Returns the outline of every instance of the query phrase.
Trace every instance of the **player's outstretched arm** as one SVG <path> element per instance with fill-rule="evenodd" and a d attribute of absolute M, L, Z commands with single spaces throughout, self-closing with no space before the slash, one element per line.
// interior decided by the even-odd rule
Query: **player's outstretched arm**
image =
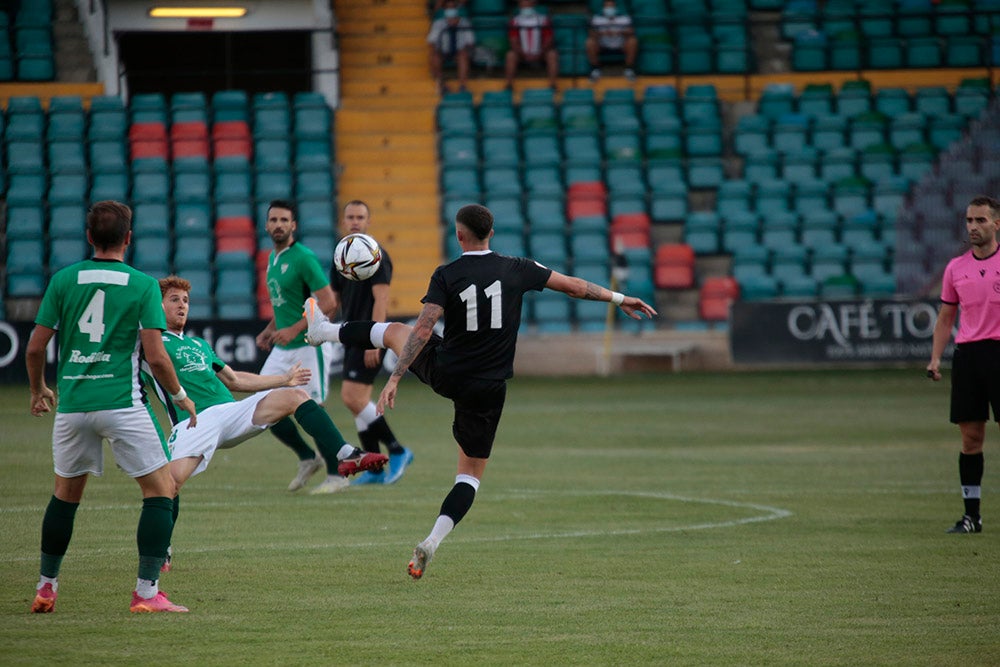
<path fill-rule="evenodd" d="M 227 365 L 216 374 L 226 387 L 232 391 L 245 392 L 255 392 L 273 388 L 301 386 L 308 383 L 311 377 L 311 370 L 302 368 L 300 364 L 296 363 L 284 375 L 260 375 L 255 373 L 236 371 Z"/>
<path fill-rule="evenodd" d="M 553 271 L 545 287 L 562 292 L 577 299 L 610 302 L 614 303 L 633 319 L 642 319 L 642 315 L 651 318 L 657 314 L 655 310 L 640 299 L 618 293 L 576 277 L 566 275 Z"/>

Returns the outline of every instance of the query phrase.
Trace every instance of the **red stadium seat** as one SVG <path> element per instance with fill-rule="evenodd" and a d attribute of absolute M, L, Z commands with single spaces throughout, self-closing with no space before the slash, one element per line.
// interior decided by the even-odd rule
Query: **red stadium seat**
<path fill-rule="evenodd" d="M 158 140 L 134 140 L 130 142 L 130 158 L 133 160 L 147 158 L 159 158 L 165 160 L 169 159 L 169 149 L 166 139 Z"/>
<path fill-rule="evenodd" d="M 167 140 L 167 132 L 166 127 L 163 123 L 157 122 L 143 122 L 132 124 L 129 128 L 128 134 L 130 141 L 157 140 Z"/>
<path fill-rule="evenodd" d="M 170 129 L 170 137 L 173 141 L 188 139 L 208 139 L 208 129 L 206 124 L 201 121 L 187 121 L 173 124 Z"/>
<path fill-rule="evenodd" d="M 589 216 L 607 216 L 607 205 L 605 201 L 601 199 L 572 199 L 567 201 L 567 217 L 571 222 L 577 218 Z"/>
<path fill-rule="evenodd" d="M 251 135 L 248 124 L 244 121 L 223 121 L 215 123 L 212 127 L 211 134 L 213 141 L 217 140 L 232 139 L 249 139 Z"/>
<path fill-rule="evenodd" d="M 251 236 L 231 236 L 227 237 L 216 237 L 216 253 L 231 252 L 240 252 L 252 257 L 256 254 L 256 239 Z"/>
<path fill-rule="evenodd" d="M 224 217 L 218 219 L 215 224 L 214 232 L 217 239 L 228 238 L 241 238 L 246 237 L 255 238 L 255 229 L 252 220 L 248 217 Z M 266 266 L 266 254 L 263 259 Z"/>
<path fill-rule="evenodd" d="M 213 139 L 213 152 L 215 157 L 224 157 L 239 156 L 247 158 L 248 160 L 252 159 L 252 145 L 250 139 L 246 138 L 228 138 L 224 139 Z"/>
<path fill-rule="evenodd" d="M 730 305 L 739 297 L 739 285 L 734 278 L 726 276 L 707 278 L 704 282 L 699 293 L 699 312 L 701 319 L 712 321 L 728 321 Z"/>
<path fill-rule="evenodd" d="M 181 139 L 179 140 L 173 140 L 171 144 L 171 151 L 173 158 L 196 157 L 202 157 L 207 160 L 209 157 L 209 145 L 207 139 Z"/>
<path fill-rule="evenodd" d="M 686 289 L 694 286 L 695 266 L 695 254 L 691 246 L 684 244 L 662 244 L 657 249 L 654 262 L 654 283 L 658 289 Z"/>
<path fill-rule="evenodd" d="M 595 197 L 599 198 L 606 199 L 608 192 L 605 183 L 601 181 L 589 181 L 585 182 L 581 181 L 570 184 L 567 191 L 567 197 L 571 199 L 580 198 L 591 198 Z"/>

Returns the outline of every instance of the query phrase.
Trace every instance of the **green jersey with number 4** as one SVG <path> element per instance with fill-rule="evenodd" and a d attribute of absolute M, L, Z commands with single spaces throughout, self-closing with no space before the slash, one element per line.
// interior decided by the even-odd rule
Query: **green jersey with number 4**
<path fill-rule="evenodd" d="M 274 313 L 275 325 L 278 329 L 287 327 L 302 319 L 304 302 L 313 292 L 327 286 L 329 282 L 316 256 L 310 249 L 298 242 L 277 253 L 272 251 L 268 259 L 267 284 Z M 285 349 L 299 348 L 306 345 L 304 330 L 287 345 L 279 346 Z"/>
<path fill-rule="evenodd" d="M 67 413 L 126 408 L 146 404 L 146 399 L 139 382 L 139 329 L 167 329 L 158 283 L 155 279 L 120 261 L 91 259 L 74 264 L 59 271 L 51 278 L 34 323 L 58 330 L 59 358 L 57 366 L 58 412 Z"/>

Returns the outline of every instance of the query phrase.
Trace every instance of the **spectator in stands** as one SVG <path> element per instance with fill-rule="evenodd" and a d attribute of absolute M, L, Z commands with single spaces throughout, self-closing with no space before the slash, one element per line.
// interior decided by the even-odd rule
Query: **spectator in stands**
<path fill-rule="evenodd" d="M 456 0 L 444 0 L 441 15 L 433 21 L 427 39 L 429 47 L 431 72 L 442 93 L 448 91 L 443 79 L 443 63 L 452 59 L 456 65 L 460 91 L 465 91 L 469 70 L 472 50 L 475 40 L 472 24 L 462 13 Z"/>
<path fill-rule="evenodd" d="M 592 69 L 590 76 L 592 81 L 596 81 L 601 77 L 600 60 L 601 55 L 607 53 L 620 53 L 624 55 L 625 63 L 624 75 L 630 82 L 635 79 L 634 65 L 638 49 L 638 41 L 635 35 L 631 17 L 627 13 L 619 11 L 616 0 L 604 0 L 601 13 L 594 15 L 591 20 L 589 33 L 585 43 L 586 54 Z"/>
<path fill-rule="evenodd" d="M 539 11 L 534 0 L 519 0 L 519 10 L 509 21 L 508 32 L 510 47 L 506 55 L 505 71 L 507 88 L 512 89 L 514 77 L 520 64 L 525 63 L 533 64 L 540 63 L 545 66 L 551 88 L 555 90 L 558 73 L 558 55 L 555 45 L 553 26 L 549 16 Z"/>

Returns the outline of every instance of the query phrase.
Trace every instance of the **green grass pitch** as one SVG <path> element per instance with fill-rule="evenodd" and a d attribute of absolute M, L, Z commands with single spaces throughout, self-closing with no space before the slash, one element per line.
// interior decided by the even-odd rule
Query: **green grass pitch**
<path fill-rule="evenodd" d="M 471 513 L 445 541 L 421 581 L 410 581 L 405 567 L 413 546 L 427 534 L 456 472 L 450 405 L 413 380 L 405 381 L 389 423 L 417 456 L 413 466 L 395 487 L 359 487 L 325 498 L 285 492 L 295 458 L 268 433 L 217 455 L 207 472 L 190 480 L 182 495 L 182 512 L 174 534 L 175 566 L 160 584 L 190 615 L 131 615 L 127 610 L 136 570 L 135 529 L 140 503 L 138 488 L 109 462 L 105 477 L 90 480 L 60 580 L 60 597 L 54 615 L 28 614 L 37 574 L 40 522 L 51 491 L 50 417 L 30 418 L 26 387 L 0 387 L 0 664 L 341 665 L 1000 665 L 1000 505 L 996 425 L 988 427 L 984 499 L 985 533 L 969 536 L 944 534 L 961 513 L 957 474 L 958 432 L 947 420 L 948 382 L 934 384 L 912 369 L 709 373 L 582 379 L 513 379 L 494 454 Z M 326 406 L 349 439 L 355 436 L 353 422 L 334 394 Z"/>

